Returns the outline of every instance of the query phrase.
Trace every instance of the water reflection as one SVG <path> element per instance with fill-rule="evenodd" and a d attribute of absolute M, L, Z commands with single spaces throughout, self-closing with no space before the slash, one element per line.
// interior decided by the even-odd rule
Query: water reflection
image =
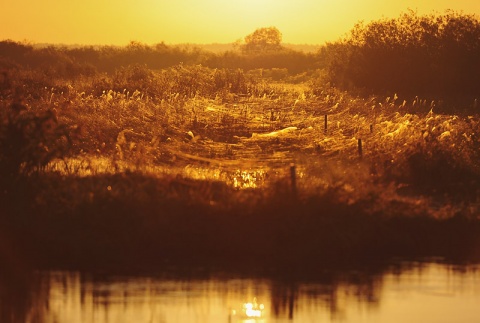
<path fill-rule="evenodd" d="M 410 263 L 393 266 L 385 271 L 375 273 L 358 272 L 323 274 L 310 280 L 285 279 L 244 278 L 213 274 L 200 277 L 163 275 L 145 277 L 88 275 L 77 272 L 48 272 L 36 273 L 12 280 L 4 275 L 0 281 L 0 321 L 15 323 L 46 323 L 95 322 L 99 323 L 144 322 L 303 322 L 439 322 L 443 321 L 470 322 L 480 321 L 478 306 L 480 302 L 480 266 L 457 266 L 432 263 L 424 264 Z M 249 302 L 253 308 L 261 309 L 261 317 L 240 315 Z"/>

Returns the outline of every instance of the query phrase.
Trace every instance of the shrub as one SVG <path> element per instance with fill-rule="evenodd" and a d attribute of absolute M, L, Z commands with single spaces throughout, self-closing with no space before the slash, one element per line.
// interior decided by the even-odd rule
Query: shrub
<path fill-rule="evenodd" d="M 214 75 L 215 91 L 228 91 L 232 93 L 244 94 L 247 93 L 247 80 L 244 74 L 243 70 L 239 69 L 234 70 L 230 69 L 218 69 L 220 70 L 215 70 Z"/>
<path fill-rule="evenodd" d="M 137 64 L 126 67 L 122 67 L 116 70 L 113 76 L 113 90 L 120 92 L 125 89 L 131 92 L 138 90 L 145 93 L 153 92 L 153 72 L 144 65 Z"/>
<path fill-rule="evenodd" d="M 65 156 L 71 144 L 69 128 L 57 122 L 55 111 L 50 109 L 43 111 L 35 111 L 30 110 L 25 106 L 18 103 L 14 103 L 9 106 L 2 108 L 0 118 L 0 176 L 5 180 L 7 184 L 21 175 L 28 175 L 40 170 L 55 158 Z"/>
<path fill-rule="evenodd" d="M 346 89 L 361 89 L 371 93 L 397 92 L 401 95 L 450 98 L 475 97 L 479 94 L 480 75 L 478 71 L 480 67 L 480 22 L 476 16 L 460 14 L 449 11 L 442 15 L 433 15 L 419 16 L 412 10 L 398 18 L 375 21 L 365 25 L 360 23 L 355 26 L 348 38 L 334 45 L 330 45 L 330 53 L 329 75 L 333 83 Z"/>

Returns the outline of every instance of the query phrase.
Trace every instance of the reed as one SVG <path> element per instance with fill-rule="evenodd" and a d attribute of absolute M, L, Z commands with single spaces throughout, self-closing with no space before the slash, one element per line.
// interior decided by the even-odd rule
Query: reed
<path fill-rule="evenodd" d="M 242 72 L 181 65 L 160 71 L 153 71 L 141 66 L 126 68 L 115 75 L 95 75 L 70 82 L 60 77 L 48 79 L 30 71 L 8 76 L 10 88 L 1 90 L 0 161 L 13 180 L 0 182 L 0 227 L 13 241 L 18 257 L 37 266 L 81 267 L 96 266 L 166 266 L 173 263 L 222 264 L 248 263 L 265 266 L 313 266 L 380 261 L 397 256 L 413 257 L 434 256 L 472 258 L 479 257 L 479 142 L 480 122 L 476 114 L 440 114 L 423 99 L 407 100 L 396 97 L 357 97 L 324 84 L 318 88 L 315 82 L 301 85 L 276 83 L 263 79 L 250 79 Z M 15 84 L 23 84 L 17 98 Z M 226 84 L 238 80 L 236 87 Z M 1 248 L 2 260 L 8 256 Z"/>

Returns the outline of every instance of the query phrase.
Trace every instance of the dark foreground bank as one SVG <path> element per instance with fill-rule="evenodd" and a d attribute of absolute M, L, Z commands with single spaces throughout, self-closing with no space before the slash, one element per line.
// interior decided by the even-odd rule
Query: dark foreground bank
<path fill-rule="evenodd" d="M 79 178 L 56 175 L 44 175 L 15 183 L 2 194 L 0 232 L 1 241 L 0 256 L 2 263 L 14 270 L 21 268 L 63 268 L 93 270 L 119 268 L 130 270 L 167 267 L 174 265 L 217 266 L 224 267 L 245 265 L 266 268 L 297 268 L 363 265 L 399 257 L 415 258 L 437 256 L 460 260 L 480 260 L 480 224 L 478 220 L 459 215 L 445 219 L 436 219 L 406 205 L 390 206 L 386 209 L 371 207 L 377 202 L 374 198 L 348 203 L 339 198 L 335 190 L 328 190 L 305 197 L 294 196 L 285 183 L 263 190 L 235 190 L 222 183 L 204 182 L 166 176 L 159 178 L 132 173 L 102 175 Z"/>

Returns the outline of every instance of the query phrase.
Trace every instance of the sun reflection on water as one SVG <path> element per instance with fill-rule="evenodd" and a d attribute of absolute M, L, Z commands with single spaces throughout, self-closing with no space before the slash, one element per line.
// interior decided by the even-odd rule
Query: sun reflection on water
<path fill-rule="evenodd" d="M 196 276 L 162 273 L 152 276 L 124 276 L 58 271 L 36 272 L 32 280 L 21 284 L 12 284 L 4 277 L 0 277 L 0 313 L 11 313 L 20 318 L 14 322 L 52 322 L 141 323 L 154 322 L 177 323 L 189 322 L 230 323 L 289 322 L 293 323 L 334 322 L 389 322 L 393 323 L 414 322 L 437 322 L 444 321 L 479 322 L 480 280 L 480 265 L 458 265 L 414 262 L 392 264 L 391 268 L 376 272 L 339 272 L 330 279 L 322 276 L 312 280 L 285 281 L 268 278 L 237 277 L 218 273 Z"/>
<path fill-rule="evenodd" d="M 254 298 L 253 303 L 244 303 L 243 306 L 243 310 L 246 316 L 250 318 L 258 318 L 262 317 L 262 314 L 264 309 L 264 305 L 262 304 L 258 304 L 256 298 Z"/>

